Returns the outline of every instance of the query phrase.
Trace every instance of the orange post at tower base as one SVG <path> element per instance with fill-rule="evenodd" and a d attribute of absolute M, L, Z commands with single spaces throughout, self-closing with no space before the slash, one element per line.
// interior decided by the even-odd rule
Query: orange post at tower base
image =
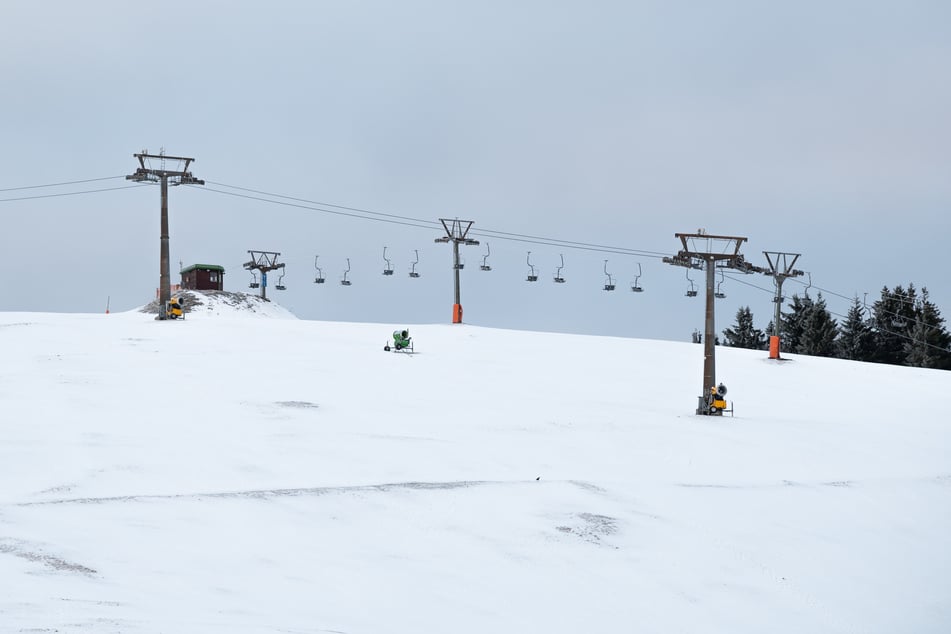
<path fill-rule="evenodd" d="M 463 310 L 461 304 L 453 304 L 453 314 L 452 323 L 456 324 L 457 323 L 462 323 Z"/>
<path fill-rule="evenodd" d="M 769 359 L 780 359 L 780 342 L 778 336 L 771 336 L 769 344 Z"/>

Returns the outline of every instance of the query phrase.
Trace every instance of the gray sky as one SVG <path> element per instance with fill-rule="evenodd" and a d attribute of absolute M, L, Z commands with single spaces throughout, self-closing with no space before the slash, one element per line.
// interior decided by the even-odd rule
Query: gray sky
<path fill-rule="evenodd" d="M 450 246 L 433 243 L 439 231 L 350 218 L 215 193 L 211 182 L 432 221 L 440 217 L 472 219 L 483 229 L 672 254 L 679 248 L 673 233 L 695 231 L 744 236 L 747 259 L 762 265 L 764 250 L 798 252 L 815 285 L 849 297 L 911 282 L 927 288 L 946 317 L 951 316 L 951 288 L 944 269 L 951 182 L 951 5 L 945 2 L 488 2 L 387 2 L 7 2 L 0 26 L 0 65 L 2 69 L 0 189 L 129 174 L 141 149 L 196 158 L 192 171 L 210 185 L 170 190 L 172 264 L 213 263 L 226 266 L 226 290 L 246 290 L 250 277 L 241 267 L 249 249 L 281 251 L 288 291 L 271 295 L 302 318 L 403 323 L 450 321 L 452 297 Z M 702 297 L 687 299 L 685 271 L 648 258 L 490 239 L 492 272 L 478 271 L 485 247 L 465 247 L 462 292 L 466 321 L 480 325 L 685 340 L 703 323 Z M 1 202 L 4 255 L 13 290 L 0 297 L 0 310 L 94 312 L 127 310 L 151 300 L 158 282 L 159 191 L 145 187 L 83 195 Z M 738 306 L 750 305 L 759 328 L 771 319 L 771 279 L 759 275 L 724 281 L 717 331 L 732 324 Z M 127 185 L 120 179 L 71 186 L 0 192 L 0 199 Z M 604 258 L 619 290 L 602 291 Z M 831 311 L 845 314 L 849 301 L 826 294 Z M 526 283 L 528 249 L 541 280 Z M 316 254 L 329 284 L 313 285 Z M 562 252 L 566 285 L 551 282 Z M 397 274 L 382 276 L 384 245 Z M 642 294 L 628 290 L 640 263 Z M 338 285 L 349 256 L 351 288 Z M 419 280 L 407 277 L 417 248 Z M 787 296 L 805 287 L 789 281 Z"/>

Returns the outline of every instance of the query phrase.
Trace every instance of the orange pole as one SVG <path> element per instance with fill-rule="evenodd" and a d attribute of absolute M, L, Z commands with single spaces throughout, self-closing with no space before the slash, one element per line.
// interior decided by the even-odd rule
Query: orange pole
<path fill-rule="evenodd" d="M 780 340 L 779 336 L 770 336 L 769 359 L 780 359 Z"/>
<path fill-rule="evenodd" d="M 457 303 L 453 305 L 453 317 L 452 323 L 456 324 L 457 323 L 462 323 L 462 319 L 463 311 L 461 304 Z"/>

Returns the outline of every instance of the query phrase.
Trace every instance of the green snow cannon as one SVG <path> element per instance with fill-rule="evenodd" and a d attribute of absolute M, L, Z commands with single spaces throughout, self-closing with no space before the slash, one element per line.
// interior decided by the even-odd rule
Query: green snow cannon
<path fill-rule="evenodd" d="M 393 347 L 396 351 L 407 350 L 412 351 L 413 347 L 412 342 L 412 338 L 410 337 L 408 329 L 394 331 L 392 334 L 393 338 Z M 384 348 L 385 351 L 389 351 L 391 346 L 387 343 Z"/>

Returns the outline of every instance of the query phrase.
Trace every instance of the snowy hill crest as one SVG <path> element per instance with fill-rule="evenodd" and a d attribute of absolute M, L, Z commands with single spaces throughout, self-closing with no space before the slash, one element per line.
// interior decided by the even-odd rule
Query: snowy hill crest
<path fill-rule="evenodd" d="M 273 302 L 251 294 L 239 292 L 203 290 L 181 290 L 172 294 L 183 299 L 183 308 L 186 318 L 195 317 L 250 316 L 283 319 L 297 319 L 295 315 L 285 308 Z M 139 312 L 150 314 L 158 314 L 159 307 L 157 299 L 140 308 Z"/>

